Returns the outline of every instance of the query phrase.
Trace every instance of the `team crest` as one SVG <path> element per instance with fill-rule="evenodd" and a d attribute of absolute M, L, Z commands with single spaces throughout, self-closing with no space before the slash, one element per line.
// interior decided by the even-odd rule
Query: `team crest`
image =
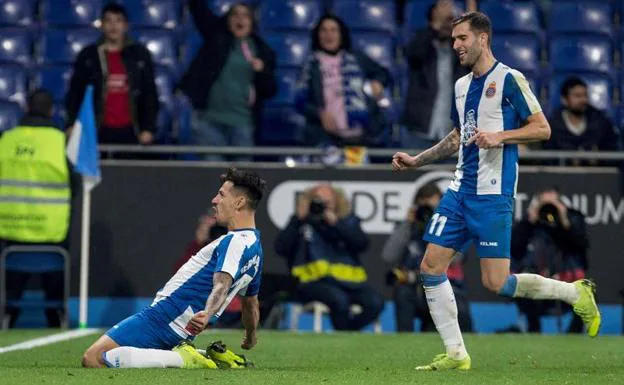
<path fill-rule="evenodd" d="M 485 94 L 487 98 L 490 98 L 494 96 L 496 92 L 496 82 L 494 81 L 489 84 L 487 89 L 486 90 Z"/>

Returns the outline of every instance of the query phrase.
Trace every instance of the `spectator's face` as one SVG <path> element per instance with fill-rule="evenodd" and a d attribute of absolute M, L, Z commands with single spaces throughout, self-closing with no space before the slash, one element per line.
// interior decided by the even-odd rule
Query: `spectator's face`
<path fill-rule="evenodd" d="M 539 202 L 542 204 L 558 202 L 560 201 L 558 192 L 553 190 L 554 191 L 545 191 L 539 194 Z"/>
<path fill-rule="evenodd" d="M 319 29 L 319 42 L 322 49 L 327 51 L 332 52 L 338 51 L 341 45 L 341 40 L 340 26 L 336 21 L 329 19 L 323 21 Z"/>
<path fill-rule="evenodd" d="M 104 14 L 102 19 L 102 23 L 101 27 L 105 40 L 109 41 L 116 42 L 122 41 L 125 37 L 128 30 L 128 25 L 127 21 L 122 14 L 108 12 Z"/>
<path fill-rule="evenodd" d="M 425 206 L 429 207 L 433 209 L 437 208 L 441 199 L 441 195 L 434 195 L 429 197 L 420 199 L 416 202 L 419 207 L 423 207 Z"/>
<path fill-rule="evenodd" d="M 252 28 L 252 21 L 251 10 L 246 6 L 240 4 L 235 6 L 232 10 L 228 20 L 228 24 L 229 28 L 233 35 L 237 38 L 244 38 L 250 35 Z"/>
<path fill-rule="evenodd" d="M 453 47 L 460 60 L 460 64 L 465 67 L 472 68 L 477 62 L 481 55 L 482 51 L 480 39 L 470 28 L 469 22 L 464 22 L 455 26 L 452 31 Z"/>
<path fill-rule="evenodd" d="M 235 211 L 235 205 L 239 196 L 235 193 L 232 182 L 226 181 L 221 187 L 216 195 L 211 202 L 213 206 L 214 214 L 217 223 L 224 226 L 228 225 Z"/>
<path fill-rule="evenodd" d="M 317 188 L 314 195 L 315 198 L 320 199 L 324 203 L 326 208 L 336 213 L 336 198 L 334 190 L 329 186 L 325 185 Z"/>
<path fill-rule="evenodd" d="M 589 102 L 587 88 L 582 85 L 577 85 L 569 90 L 568 95 L 562 99 L 563 105 L 569 110 L 574 113 L 583 114 L 586 110 Z"/>

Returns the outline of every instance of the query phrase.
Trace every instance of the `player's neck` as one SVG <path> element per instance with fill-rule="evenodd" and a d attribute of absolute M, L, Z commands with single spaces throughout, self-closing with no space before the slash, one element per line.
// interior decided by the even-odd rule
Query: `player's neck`
<path fill-rule="evenodd" d="M 496 60 L 490 50 L 485 50 L 480 57 L 476 64 L 472 68 L 473 77 L 477 78 L 482 76 L 488 72 L 495 64 Z"/>
<path fill-rule="evenodd" d="M 255 221 L 253 214 L 244 213 L 240 213 L 233 217 L 228 226 L 228 230 L 230 231 L 234 230 L 243 229 L 256 228 Z"/>

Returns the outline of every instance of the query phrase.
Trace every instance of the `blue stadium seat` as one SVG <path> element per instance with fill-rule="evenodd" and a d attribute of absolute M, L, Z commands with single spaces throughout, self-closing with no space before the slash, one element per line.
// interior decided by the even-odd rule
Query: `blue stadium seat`
<path fill-rule="evenodd" d="M 264 36 L 267 43 L 275 52 L 277 57 L 277 65 L 284 67 L 296 67 L 301 66 L 308 55 L 310 51 L 310 46 L 309 33 L 275 33 L 268 33 Z"/>
<path fill-rule="evenodd" d="M 280 105 L 294 105 L 296 83 L 300 74 L 300 70 L 293 68 L 278 68 L 276 71 L 276 75 L 278 87 L 278 92 L 276 96 L 267 101 L 267 105 L 273 106 Z"/>
<path fill-rule="evenodd" d="M 494 36 L 500 32 L 518 32 L 539 34 L 541 30 L 539 23 L 539 14 L 537 6 L 534 2 L 521 2 L 504 0 L 502 1 L 490 1 L 480 3 L 480 10 L 489 16 L 492 21 L 492 27 L 495 32 Z"/>
<path fill-rule="evenodd" d="M 322 11 L 320 4 L 315 0 L 266 0 L 260 5 L 259 20 L 262 31 L 289 30 L 299 30 L 308 31 L 314 27 L 321 15 Z"/>
<path fill-rule="evenodd" d="M 50 26 L 97 26 L 103 5 L 103 0 L 48 0 L 43 2 L 43 21 Z"/>
<path fill-rule="evenodd" d="M 160 103 L 172 108 L 174 103 L 173 94 L 174 86 L 174 82 L 170 72 L 167 68 L 161 67 L 156 67 L 155 81 L 158 91 L 158 95 Z"/>
<path fill-rule="evenodd" d="M 143 27 L 153 27 L 173 29 L 179 24 L 179 3 L 175 0 L 122 0 L 122 4 L 126 7 L 129 15 L 129 20 L 132 26 Z"/>
<path fill-rule="evenodd" d="M 148 48 L 151 53 L 153 60 L 155 64 L 173 67 L 177 65 L 177 51 L 175 39 L 173 33 L 167 30 L 140 30 L 135 33 L 137 40 Z"/>
<path fill-rule="evenodd" d="M 40 48 L 39 59 L 40 63 L 51 64 L 65 63 L 68 64 L 73 63 L 80 51 L 87 46 L 94 43 L 99 39 L 101 34 L 99 30 L 92 28 L 82 28 L 78 29 L 70 29 L 66 30 L 54 29 L 47 29 L 44 33 Z"/>
<path fill-rule="evenodd" d="M 550 14 L 550 27 L 549 32 L 552 34 L 568 34 L 572 33 L 593 34 L 599 34 L 611 36 L 612 32 L 613 12 L 612 6 L 607 2 L 585 1 L 569 1 L 553 2 Z"/>
<path fill-rule="evenodd" d="M 155 139 L 156 143 L 161 144 L 167 144 L 171 142 L 174 106 L 172 105 L 160 103 L 159 110 L 157 118 L 157 127 L 155 135 Z"/>
<path fill-rule="evenodd" d="M 258 140 L 258 145 L 293 145 L 297 144 L 297 136 L 301 126 L 305 123 L 303 116 L 295 112 L 293 108 L 289 107 L 267 107 L 263 111 L 262 120 L 259 131 Z"/>
<path fill-rule="evenodd" d="M 16 102 L 23 106 L 25 105 L 27 90 L 27 77 L 26 72 L 22 67 L 15 64 L 8 65 L 4 65 L 0 66 L 0 100 Z"/>
<path fill-rule="evenodd" d="M 0 132 L 10 129 L 14 127 L 18 124 L 19 120 L 23 115 L 23 111 L 18 104 L 13 102 L 7 101 L 0 101 Z"/>
<path fill-rule="evenodd" d="M 29 32 L 25 29 L 9 28 L 0 29 L 0 62 L 13 62 L 23 64 L 28 64 L 31 62 L 32 48 L 32 39 Z"/>
<path fill-rule="evenodd" d="M 588 91 L 590 102 L 594 107 L 603 110 L 609 110 L 612 106 L 613 84 L 611 77 L 607 75 L 580 73 L 567 73 L 563 74 L 556 74 L 550 78 L 549 87 L 549 99 L 551 111 L 560 106 L 560 91 L 561 85 L 566 78 L 572 75 L 580 76 L 588 85 Z"/>
<path fill-rule="evenodd" d="M 63 101 L 67 92 L 68 91 L 72 73 L 72 66 L 68 64 L 60 64 L 56 65 L 44 66 L 38 71 L 34 79 L 34 84 L 39 88 L 43 88 L 49 91 L 53 96 L 55 101 L 59 102 Z"/>
<path fill-rule="evenodd" d="M 612 71 L 613 55 L 613 47 L 610 39 L 598 36 L 588 36 L 584 37 L 576 36 L 559 36 L 550 40 L 550 63 L 552 70 L 558 72 L 579 71 L 608 73 Z"/>
<path fill-rule="evenodd" d="M 394 39 L 385 34 L 371 33 L 353 33 L 352 36 L 353 44 L 353 48 L 360 50 L 366 53 L 369 57 L 388 69 L 392 69 L 394 66 L 395 51 L 394 46 Z"/>
<path fill-rule="evenodd" d="M 35 19 L 36 8 L 34 0 L 2 0 L 0 3 L 0 26 L 31 26 Z"/>
<path fill-rule="evenodd" d="M 201 47 L 203 43 L 203 39 L 201 35 L 193 28 L 186 36 L 184 43 L 182 54 L 182 62 L 181 60 L 182 67 L 182 71 L 187 69 Z"/>
<path fill-rule="evenodd" d="M 536 36 L 521 34 L 494 34 L 492 41 L 492 50 L 496 58 L 501 62 L 509 66 L 522 72 L 526 72 L 537 73 L 540 69 L 540 39 Z"/>
<path fill-rule="evenodd" d="M 214 13 L 218 15 L 222 15 L 226 13 L 232 5 L 237 3 L 237 0 L 206 0 L 207 3 L 210 8 Z"/>
<path fill-rule="evenodd" d="M 335 0 L 333 7 L 335 14 L 343 20 L 352 30 L 369 31 L 384 31 L 392 34 L 395 32 L 396 18 L 396 12 L 394 2 L 382 0 Z"/>

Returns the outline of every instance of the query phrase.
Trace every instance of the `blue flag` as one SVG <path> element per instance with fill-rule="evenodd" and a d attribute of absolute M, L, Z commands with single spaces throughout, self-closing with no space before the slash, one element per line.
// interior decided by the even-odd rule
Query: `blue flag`
<path fill-rule="evenodd" d="M 99 183 L 101 179 L 96 123 L 93 101 L 93 86 L 88 86 L 85 92 L 81 107 L 79 113 L 73 126 L 67 146 L 67 156 L 77 172 L 83 176 L 84 188 L 90 191 Z"/>

